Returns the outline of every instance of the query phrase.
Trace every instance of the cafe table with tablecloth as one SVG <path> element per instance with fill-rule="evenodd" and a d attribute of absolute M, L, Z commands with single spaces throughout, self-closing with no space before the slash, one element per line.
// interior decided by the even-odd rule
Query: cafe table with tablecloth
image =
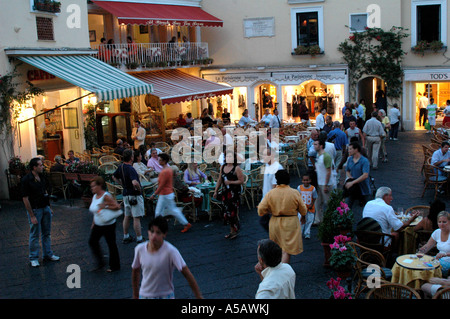
<path fill-rule="evenodd" d="M 422 216 L 418 216 L 411 224 L 400 232 L 400 236 L 399 253 L 401 255 L 415 253 L 416 251 L 416 236 L 414 231 L 414 227 L 421 221 L 423 217 Z M 403 221 L 403 222 L 408 220 L 411 216 L 402 216 L 398 218 Z"/>
<path fill-rule="evenodd" d="M 211 191 L 215 189 L 216 185 L 216 183 L 215 182 L 211 183 L 210 182 L 207 182 L 200 184 L 194 186 L 203 192 L 203 198 L 201 210 L 209 212 L 210 206 L 209 200 L 210 192 Z"/>
<path fill-rule="evenodd" d="M 391 282 L 406 285 L 414 289 L 420 289 L 423 284 L 433 277 L 442 277 L 442 273 L 440 263 L 432 256 L 425 255 L 421 258 L 419 258 L 414 254 L 408 254 L 397 257 L 396 261 L 392 269 L 392 275 Z"/>

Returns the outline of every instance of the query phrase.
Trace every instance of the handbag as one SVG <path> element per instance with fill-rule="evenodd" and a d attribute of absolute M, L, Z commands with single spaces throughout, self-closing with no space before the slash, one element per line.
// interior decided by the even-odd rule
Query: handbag
<path fill-rule="evenodd" d="M 95 216 L 98 223 L 103 224 L 107 224 L 111 222 L 113 220 L 117 218 L 123 214 L 123 213 L 122 209 L 117 210 L 113 210 L 104 208 L 99 210 L 98 211 Z"/>
<path fill-rule="evenodd" d="M 429 122 L 427 121 L 424 126 L 425 129 L 427 130 L 431 130 L 431 126 Z"/>

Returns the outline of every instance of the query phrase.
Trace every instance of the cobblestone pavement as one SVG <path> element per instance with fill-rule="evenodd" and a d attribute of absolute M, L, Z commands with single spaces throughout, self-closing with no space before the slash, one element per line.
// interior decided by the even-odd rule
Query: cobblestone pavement
<path fill-rule="evenodd" d="M 117 239 L 121 261 L 121 271 L 109 274 L 105 272 L 89 272 L 93 265 L 93 260 L 87 243 L 90 231 L 91 217 L 87 209 L 77 202 L 71 208 L 65 200 L 60 200 L 54 206 L 54 214 L 52 228 L 52 247 L 55 254 L 62 257 L 59 262 L 46 263 L 37 268 L 30 268 L 28 260 L 28 234 L 29 228 L 25 210 L 21 202 L 5 201 L 1 202 L 0 221 L 0 299 L 13 299 L 127 299 L 131 297 L 131 267 L 135 244 L 121 244 L 122 230 L 120 219 L 117 229 Z M 210 299 L 253 299 L 259 283 L 259 278 L 254 269 L 257 259 L 256 255 L 257 241 L 269 235 L 259 226 L 256 208 L 249 210 L 244 205 L 241 214 L 242 229 L 239 237 L 231 241 L 223 239 L 229 228 L 218 218 L 210 221 L 204 216 L 186 233 L 181 233 L 182 226 L 171 222 L 167 240 L 178 248 L 195 277 L 205 298 Z M 389 163 L 380 163 L 379 170 L 371 172 L 377 187 L 388 186 L 392 188 L 394 197 L 393 206 L 406 208 L 414 205 L 429 204 L 433 197 L 433 191 L 427 191 L 424 198 L 420 198 L 423 188 L 420 170 L 423 160 L 421 144 L 429 143 L 429 135 L 421 131 L 399 133 L 399 141 L 389 141 L 387 145 Z M 296 297 L 300 299 L 325 299 L 329 297 L 328 290 L 325 284 L 334 275 L 332 271 L 323 267 L 323 250 L 317 237 L 317 227 L 313 227 L 311 239 L 304 241 L 304 253 L 291 257 L 291 263 L 297 275 L 296 286 Z M 175 271 L 174 280 L 176 298 L 190 298 L 194 297 L 186 281 L 181 274 Z M 81 288 L 68 288 L 67 280 L 71 272 L 67 272 L 67 267 L 72 264 L 79 265 L 81 270 Z M 143 217 L 143 234 L 147 234 L 148 217 Z M 355 216 L 360 219 L 362 209 L 355 204 Z M 297 187 L 300 179 L 293 176 L 291 186 Z M 102 242 L 104 251 L 107 252 L 106 245 Z M 448 204 L 447 198 L 441 197 Z"/>

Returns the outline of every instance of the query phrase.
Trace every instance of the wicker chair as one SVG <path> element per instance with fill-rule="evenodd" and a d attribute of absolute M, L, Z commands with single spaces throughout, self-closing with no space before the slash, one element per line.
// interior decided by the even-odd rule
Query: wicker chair
<path fill-rule="evenodd" d="M 116 201 L 120 203 L 123 202 L 123 188 L 121 185 L 115 184 L 108 182 L 106 182 L 107 190 L 113 197 Z"/>
<path fill-rule="evenodd" d="M 366 299 L 421 299 L 420 294 L 412 288 L 401 284 L 395 283 L 387 283 L 379 285 L 381 287 L 371 289 L 366 295 Z"/>
<path fill-rule="evenodd" d="M 49 176 L 49 181 L 52 187 L 52 194 L 56 191 L 60 190 L 63 194 L 65 200 L 66 198 L 66 192 L 69 186 L 69 183 L 65 180 L 64 175 L 64 173 L 60 172 L 50 172 L 48 176 Z"/>
<path fill-rule="evenodd" d="M 449 287 L 442 289 L 437 291 L 437 293 L 431 298 L 434 299 L 450 299 L 450 287 Z"/>
<path fill-rule="evenodd" d="M 114 163 L 121 162 L 114 156 L 110 155 L 107 155 L 100 157 L 99 160 L 100 165 L 102 165 L 108 163 Z"/>
<path fill-rule="evenodd" d="M 374 275 L 374 271 L 369 271 L 371 266 L 373 270 L 377 270 L 372 266 L 375 265 L 379 266 L 379 275 L 381 283 L 387 283 L 391 279 L 392 275 L 392 270 L 386 267 L 386 261 L 383 255 L 379 252 L 354 242 L 349 242 L 349 244 L 353 249 L 355 256 L 357 260 L 354 266 L 354 276 L 352 280 L 356 282 L 356 286 L 353 292 L 356 299 L 365 291 L 369 289 L 367 285 L 367 281 L 369 276 Z"/>
<path fill-rule="evenodd" d="M 438 191 L 438 189 L 446 184 L 447 184 L 447 177 L 438 174 L 438 171 L 442 171 L 440 168 L 430 164 L 425 164 L 423 168 L 424 176 L 425 178 L 424 185 L 425 183 L 421 198 L 422 197 L 423 199 L 426 189 L 430 186 L 434 186 L 434 199 L 436 199 Z"/>

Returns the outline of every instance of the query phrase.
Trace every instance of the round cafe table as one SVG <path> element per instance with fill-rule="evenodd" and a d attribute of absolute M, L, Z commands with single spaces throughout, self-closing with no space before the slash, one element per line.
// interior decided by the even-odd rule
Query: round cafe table
<path fill-rule="evenodd" d="M 414 254 L 406 254 L 398 257 L 392 269 L 392 275 L 391 282 L 406 285 L 414 289 L 420 289 L 423 284 L 433 277 L 442 277 L 442 274 L 440 264 L 434 257 L 426 255 L 420 259 Z"/>
<path fill-rule="evenodd" d="M 197 188 L 201 190 L 203 194 L 203 198 L 201 210 L 203 211 L 207 211 L 209 214 L 210 210 L 209 195 L 210 191 L 214 190 L 216 186 L 216 184 L 214 181 L 213 183 L 205 182 L 206 183 L 199 184 L 195 186 Z"/>

